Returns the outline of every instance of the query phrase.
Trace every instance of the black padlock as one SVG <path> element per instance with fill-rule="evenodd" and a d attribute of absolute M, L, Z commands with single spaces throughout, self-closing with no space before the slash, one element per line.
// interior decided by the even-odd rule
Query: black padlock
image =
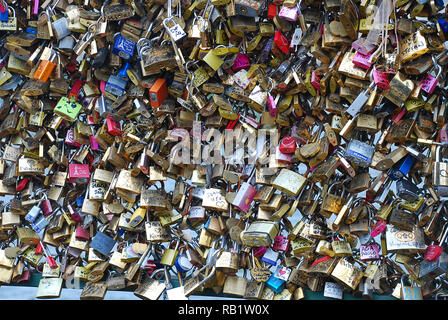
<path fill-rule="evenodd" d="M 416 201 L 421 191 L 417 186 L 408 180 L 404 179 L 400 179 L 402 180 L 397 181 L 396 185 L 397 191 L 397 195 L 401 198 L 407 201 L 412 202 Z"/>

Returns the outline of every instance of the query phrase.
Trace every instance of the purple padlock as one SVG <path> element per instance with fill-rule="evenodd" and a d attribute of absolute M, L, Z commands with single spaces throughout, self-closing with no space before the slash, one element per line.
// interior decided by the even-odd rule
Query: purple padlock
<path fill-rule="evenodd" d="M 245 54 L 241 53 L 239 53 L 236 58 L 232 67 L 233 72 L 237 72 L 243 69 L 249 68 L 250 66 L 250 62 L 248 58 Z"/>
<path fill-rule="evenodd" d="M 96 141 L 94 136 L 90 136 L 91 148 L 91 150 L 95 150 L 94 151 L 99 149 L 99 146 L 97 141 Z"/>

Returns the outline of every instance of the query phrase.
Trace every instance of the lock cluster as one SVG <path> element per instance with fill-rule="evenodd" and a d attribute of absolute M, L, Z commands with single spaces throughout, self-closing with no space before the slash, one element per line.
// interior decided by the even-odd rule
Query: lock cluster
<path fill-rule="evenodd" d="M 264 300 L 298 300 L 313 297 L 341 299 L 348 295 L 363 299 L 395 298 L 405 300 L 439 299 L 448 296 L 446 237 L 448 233 L 448 166 L 447 157 L 448 135 L 447 115 L 448 13 L 444 0 L 105 0 L 58 0 L 32 1 L 0 0 L 0 194 L 2 198 L 0 228 L 0 282 L 4 291 L 16 283 L 30 284 L 39 280 L 36 298 L 59 298 L 62 288 L 82 288 L 81 299 L 104 299 L 108 290 L 131 290 L 138 298 L 187 300 L 190 295 L 206 294 Z"/>

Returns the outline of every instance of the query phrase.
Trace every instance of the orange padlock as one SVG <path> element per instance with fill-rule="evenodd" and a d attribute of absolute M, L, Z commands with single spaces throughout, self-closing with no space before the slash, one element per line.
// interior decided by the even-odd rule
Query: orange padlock
<path fill-rule="evenodd" d="M 56 65 L 53 61 L 57 56 L 56 52 L 51 56 L 50 60 L 45 60 L 41 61 L 41 62 L 33 75 L 33 79 L 39 80 L 46 83 L 52 73 Z"/>
<path fill-rule="evenodd" d="M 167 89 L 166 80 L 161 78 L 160 78 L 156 80 L 152 86 L 149 91 L 150 96 L 151 106 L 154 108 L 158 108 L 163 102 L 167 96 Z"/>

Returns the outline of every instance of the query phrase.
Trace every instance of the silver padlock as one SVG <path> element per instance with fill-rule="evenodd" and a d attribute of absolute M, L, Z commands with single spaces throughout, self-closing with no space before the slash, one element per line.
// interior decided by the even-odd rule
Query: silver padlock
<path fill-rule="evenodd" d="M 71 52 L 73 49 L 75 43 L 75 39 L 71 36 L 70 35 L 61 39 L 58 44 L 59 50 L 67 52 Z"/>
<path fill-rule="evenodd" d="M 351 140 L 348 144 L 347 149 L 345 155 L 346 160 L 351 161 L 355 163 L 361 167 L 367 167 L 370 165 L 375 149 L 374 147 L 364 142 L 357 140 Z"/>
<path fill-rule="evenodd" d="M 53 22 L 52 25 L 54 32 L 54 34 L 57 40 L 60 40 L 70 35 L 71 33 L 71 31 L 69 30 L 67 25 L 68 23 L 67 19 L 64 17 Z"/>
<path fill-rule="evenodd" d="M 339 284 L 332 282 L 327 282 L 325 283 L 324 292 L 324 297 L 342 300 L 343 296 L 343 292 L 342 289 Z"/>

